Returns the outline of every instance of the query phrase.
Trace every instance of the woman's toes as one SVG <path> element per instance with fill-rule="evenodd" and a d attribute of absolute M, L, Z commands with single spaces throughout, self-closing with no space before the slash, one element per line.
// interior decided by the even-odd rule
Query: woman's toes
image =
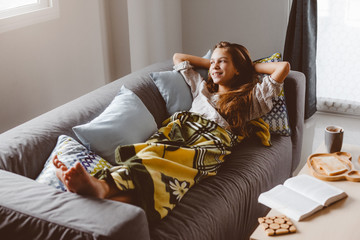
<path fill-rule="evenodd" d="M 55 167 L 60 169 L 64 171 L 68 169 L 67 168 L 65 164 L 58 159 L 57 155 L 55 155 L 53 159 L 53 163 Z"/>
<path fill-rule="evenodd" d="M 55 167 L 58 167 L 60 161 L 58 160 L 57 155 L 55 155 L 52 160 L 52 164 L 53 163 Z"/>
<path fill-rule="evenodd" d="M 85 169 L 80 162 L 77 162 L 74 166 L 74 168 L 77 172 L 79 174 L 87 174 L 86 170 Z"/>

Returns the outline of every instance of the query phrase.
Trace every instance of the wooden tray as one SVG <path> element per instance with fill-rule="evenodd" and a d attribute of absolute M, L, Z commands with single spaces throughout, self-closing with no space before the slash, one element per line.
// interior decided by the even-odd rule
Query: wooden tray
<path fill-rule="evenodd" d="M 311 171 L 314 176 L 322 180 L 331 181 L 346 180 L 356 182 L 360 182 L 360 172 L 354 169 L 354 167 L 351 161 L 352 158 L 350 153 L 344 152 L 337 152 L 335 153 L 319 153 L 310 155 L 307 160 L 307 164 Z M 359 159 L 360 162 L 360 156 Z"/>

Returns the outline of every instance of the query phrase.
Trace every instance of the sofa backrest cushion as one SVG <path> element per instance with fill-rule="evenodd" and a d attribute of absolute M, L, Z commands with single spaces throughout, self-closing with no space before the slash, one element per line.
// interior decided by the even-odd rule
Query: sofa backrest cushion
<path fill-rule="evenodd" d="M 0 168 L 12 172 L 34 179 L 39 175 L 43 168 L 45 163 L 55 146 L 59 135 L 67 135 L 72 137 L 78 139 L 72 129 L 73 126 L 86 123 L 92 120 L 104 111 L 118 93 L 122 85 L 124 85 L 138 96 L 154 117 L 158 127 L 167 116 L 165 103 L 155 84 L 149 74 L 156 71 L 167 71 L 172 69 L 172 61 L 168 61 L 154 64 L 136 72 L 130 74 L 97 89 L 72 101 L 31 120 L 4 133 L 0 134 Z"/>

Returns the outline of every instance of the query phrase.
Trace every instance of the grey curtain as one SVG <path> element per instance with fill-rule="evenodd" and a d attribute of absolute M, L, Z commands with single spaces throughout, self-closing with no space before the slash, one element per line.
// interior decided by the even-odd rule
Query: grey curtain
<path fill-rule="evenodd" d="M 284 60 L 289 62 L 291 65 L 291 69 L 299 71 L 304 73 L 306 77 L 306 88 L 305 111 L 305 119 L 311 117 L 316 111 L 316 55 L 317 33 L 317 0 L 293 0 L 288 25 L 284 50 Z"/>

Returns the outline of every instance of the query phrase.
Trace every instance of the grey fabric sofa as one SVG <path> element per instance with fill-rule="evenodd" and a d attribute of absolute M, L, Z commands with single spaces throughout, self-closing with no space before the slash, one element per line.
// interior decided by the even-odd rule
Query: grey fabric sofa
<path fill-rule="evenodd" d="M 165 103 L 155 85 L 149 76 L 149 72 L 172 70 L 172 61 L 160 62 L 126 76 L 4 133 L 0 135 L 0 239 L 188 239 L 217 239 L 248 239 L 251 233 L 257 225 L 257 218 L 266 214 L 268 209 L 257 202 L 258 195 L 283 181 L 290 176 L 300 161 L 304 113 L 305 77 L 301 72 L 291 71 L 285 82 L 285 92 L 292 133 L 291 137 L 272 135 L 272 147 L 264 147 L 253 139 L 249 139 L 237 147 L 221 168 L 217 176 L 208 178 L 192 188 L 170 214 L 150 229 L 144 211 L 138 207 L 113 201 L 96 199 L 59 191 L 51 187 L 34 181 L 42 169 L 45 162 L 55 145 L 59 135 L 64 134 L 76 138 L 72 130 L 73 126 L 87 122 L 101 113 L 111 101 L 123 85 L 135 92 L 153 115 L 158 125 L 166 118 Z"/>

